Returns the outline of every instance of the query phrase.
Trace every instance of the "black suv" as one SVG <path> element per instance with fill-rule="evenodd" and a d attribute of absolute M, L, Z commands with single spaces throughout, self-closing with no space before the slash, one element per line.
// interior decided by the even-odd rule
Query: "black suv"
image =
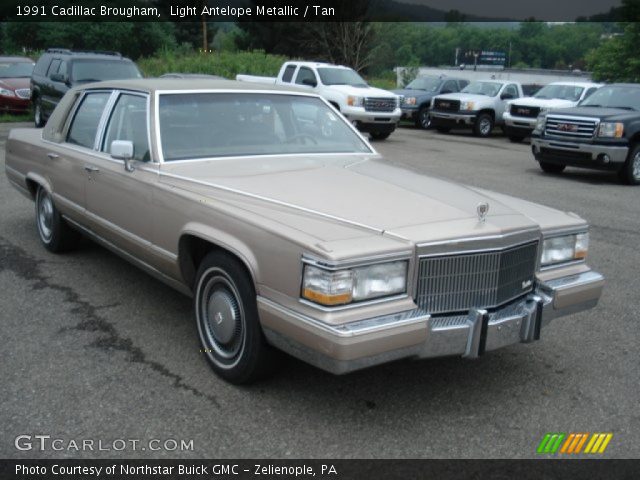
<path fill-rule="evenodd" d="M 69 89 L 77 84 L 97 81 L 143 77 L 134 62 L 117 52 L 95 51 L 74 51 L 67 49 L 52 48 L 47 50 L 39 59 L 35 65 L 31 79 L 31 91 L 36 127 L 42 127 L 60 100 Z"/>
<path fill-rule="evenodd" d="M 613 84 L 602 87 L 574 108 L 555 110 L 540 115 L 537 120 L 537 125 L 532 135 L 532 151 L 542 170 L 551 173 L 561 173 L 567 166 L 616 171 L 625 183 L 640 185 L 640 84 Z"/>

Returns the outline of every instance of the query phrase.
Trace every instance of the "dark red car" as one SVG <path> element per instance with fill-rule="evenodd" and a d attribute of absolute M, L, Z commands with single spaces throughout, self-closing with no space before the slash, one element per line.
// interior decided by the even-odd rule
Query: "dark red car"
<path fill-rule="evenodd" d="M 35 64 L 33 60 L 25 57 L 0 57 L 0 112 L 23 113 L 28 111 L 31 103 L 30 78 Z"/>

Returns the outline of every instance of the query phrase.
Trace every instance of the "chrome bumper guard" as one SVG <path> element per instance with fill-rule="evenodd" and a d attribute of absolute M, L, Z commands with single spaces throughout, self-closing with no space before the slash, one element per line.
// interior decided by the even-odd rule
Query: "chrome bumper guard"
<path fill-rule="evenodd" d="M 320 368 L 336 374 L 340 374 L 403 358 L 427 358 L 457 355 L 471 359 L 476 358 L 487 352 L 518 343 L 529 343 L 539 339 L 543 328 L 556 318 L 595 307 L 602 292 L 604 281 L 602 275 L 592 271 L 582 273 L 538 284 L 534 292 L 492 311 L 481 309 L 472 309 L 465 315 L 448 315 L 432 316 L 420 309 L 336 326 L 331 326 L 294 312 L 262 297 L 258 297 L 258 305 L 266 338 L 273 345 L 292 355 Z M 277 331 L 264 318 L 270 315 L 291 322 L 302 322 L 306 330 L 300 341 Z M 401 338 L 400 330 L 405 334 L 404 339 L 394 343 L 393 338 Z M 354 351 L 364 353 L 354 355 Z"/>

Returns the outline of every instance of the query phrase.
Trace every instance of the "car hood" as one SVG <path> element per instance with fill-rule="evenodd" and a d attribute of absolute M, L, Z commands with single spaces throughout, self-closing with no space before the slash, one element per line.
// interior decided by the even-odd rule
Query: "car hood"
<path fill-rule="evenodd" d="M 434 92 L 429 92 L 424 90 L 412 89 L 398 89 L 391 92 L 400 96 L 408 97 L 427 98 L 431 98 L 437 94 Z"/>
<path fill-rule="evenodd" d="M 0 87 L 9 89 L 13 90 L 26 88 L 30 88 L 30 78 L 27 77 L 23 78 L 0 78 Z"/>
<path fill-rule="evenodd" d="M 639 112 L 635 111 L 630 111 L 625 109 L 601 107 L 588 107 L 578 107 L 556 110 L 551 113 L 554 115 L 566 115 L 571 116 L 592 117 L 602 119 L 621 121 L 637 118 Z"/>
<path fill-rule="evenodd" d="M 346 95 L 358 96 L 365 97 L 391 97 L 395 98 L 397 96 L 395 94 L 389 91 L 369 86 L 357 87 L 349 85 L 331 85 L 330 88 L 334 90 L 342 93 Z"/>
<path fill-rule="evenodd" d="M 569 108 L 573 107 L 578 103 L 574 101 L 559 99 L 540 99 L 532 97 L 525 97 L 527 98 L 516 99 L 509 102 L 510 105 L 516 105 L 530 107 L 538 107 L 548 109 L 552 109 Z"/>
<path fill-rule="evenodd" d="M 337 223 L 350 228 L 352 232 L 336 231 L 336 238 L 353 237 L 358 229 L 395 236 L 415 242 L 434 239 L 479 234 L 493 234 L 512 230 L 545 227 L 545 222 L 566 221 L 565 213 L 496 194 L 492 194 L 437 178 L 423 175 L 390 165 L 379 157 L 325 156 L 319 157 L 292 157 L 184 162 L 177 164 L 163 164 L 160 181 L 210 197 L 230 196 L 233 202 L 242 203 L 244 209 L 260 209 L 260 214 L 293 226 L 301 217 L 313 216 L 325 225 L 307 226 L 307 233 L 325 240 L 333 240 L 326 223 Z M 491 205 L 485 222 L 478 221 L 478 205 L 485 202 Z"/>
<path fill-rule="evenodd" d="M 439 99 L 458 100 L 463 101 L 486 102 L 491 102 L 496 97 L 491 97 L 484 95 L 464 93 L 462 92 L 458 92 L 456 93 L 439 95 L 435 98 Z"/>

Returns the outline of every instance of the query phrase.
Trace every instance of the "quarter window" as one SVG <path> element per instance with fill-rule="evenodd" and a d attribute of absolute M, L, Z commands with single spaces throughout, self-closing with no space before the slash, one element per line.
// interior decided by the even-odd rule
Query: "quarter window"
<path fill-rule="evenodd" d="M 51 63 L 49 67 L 47 72 L 47 76 L 50 77 L 54 74 L 57 73 L 61 63 L 61 59 L 54 59 Z"/>
<path fill-rule="evenodd" d="M 146 97 L 138 95 L 125 94 L 121 94 L 116 103 L 108 123 L 104 142 L 101 150 L 109 153 L 111 144 L 114 140 L 121 140 L 132 141 L 134 148 L 134 159 L 141 161 L 150 161 L 147 125 L 147 113 L 146 109 L 147 103 Z"/>
<path fill-rule="evenodd" d="M 94 146 L 99 123 L 105 106 L 111 94 L 110 92 L 98 92 L 87 94 L 83 97 L 74 117 L 67 136 L 67 143 L 78 145 L 88 148 L 93 148 Z"/>

